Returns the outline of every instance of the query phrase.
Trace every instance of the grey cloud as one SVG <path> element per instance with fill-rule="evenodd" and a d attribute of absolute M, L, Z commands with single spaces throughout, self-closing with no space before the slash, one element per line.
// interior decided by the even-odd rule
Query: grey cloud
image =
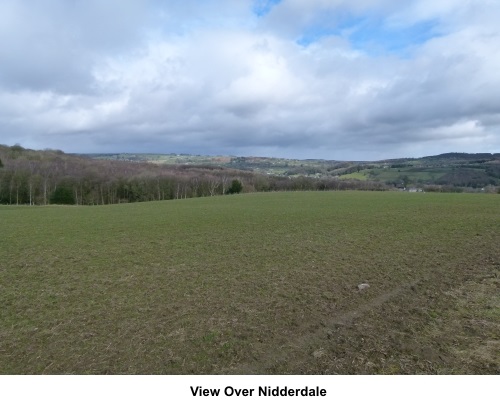
<path fill-rule="evenodd" d="M 500 83 L 500 59 L 496 53 L 499 32 L 490 16 L 485 27 L 467 22 L 460 13 L 435 8 L 428 0 L 417 2 L 423 9 L 421 18 L 438 15 L 453 28 L 450 32 L 424 43 L 406 55 L 374 56 L 353 49 L 345 38 L 324 38 L 305 48 L 283 33 L 281 24 L 290 25 L 297 33 L 325 8 L 319 4 L 339 5 L 354 12 L 370 9 L 369 2 L 284 1 L 259 22 L 251 13 L 251 1 L 231 6 L 221 16 L 213 5 L 227 4 L 213 1 L 195 9 L 195 1 L 163 3 L 159 1 L 141 2 L 65 2 L 58 0 L 30 10 L 25 2 L 4 1 L 5 15 L 14 13 L 6 9 L 20 3 L 13 15 L 31 24 L 0 30 L 0 56 L 5 62 L 0 72 L 0 143 L 20 143 L 27 147 L 58 148 L 73 152 L 147 151 L 246 154 L 354 159 L 396 157 L 400 154 L 430 154 L 465 148 L 476 152 L 486 147 L 499 149 Z M 381 10 L 399 21 L 410 18 L 396 2 L 387 1 Z M 293 20 L 301 9 L 306 17 L 298 22 Z M 497 8 L 490 13 L 500 14 Z"/>
<path fill-rule="evenodd" d="M 104 1 L 93 0 L 87 1 L 78 0 L 70 2 L 59 0 L 30 2 L 11 0 L 4 0 L 0 6 L 0 31 L 0 58 L 2 62 L 0 77 L 0 85 L 6 88 L 17 89 L 50 90 L 67 93 L 87 91 L 91 90 L 93 79 L 92 71 L 94 63 L 101 57 L 110 53 L 124 51 L 140 41 L 142 23 L 147 22 L 147 16 L 138 2 Z"/>

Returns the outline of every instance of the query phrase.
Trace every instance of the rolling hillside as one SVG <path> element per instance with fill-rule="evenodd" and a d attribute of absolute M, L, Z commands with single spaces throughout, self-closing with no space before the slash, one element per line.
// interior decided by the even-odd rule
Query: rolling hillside
<path fill-rule="evenodd" d="M 331 178 L 352 179 L 378 181 L 393 187 L 422 187 L 431 185 L 470 188 L 481 188 L 500 185 L 500 154 L 482 153 L 473 154 L 461 153 L 448 153 L 440 155 L 417 158 L 396 159 L 371 162 L 349 162 L 308 159 L 304 160 L 257 157 L 204 156 L 168 154 L 170 155 L 150 154 L 96 154 L 88 156 L 97 159 L 147 162 L 165 165 L 209 165 L 251 171 L 261 174 L 290 177 L 296 177 L 301 176 L 326 179 Z"/>

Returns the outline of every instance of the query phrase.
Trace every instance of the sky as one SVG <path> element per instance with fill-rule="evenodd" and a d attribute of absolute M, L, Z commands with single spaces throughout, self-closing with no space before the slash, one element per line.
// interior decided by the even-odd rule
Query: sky
<path fill-rule="evenodd" d="M 419 157 L 449 152 L 500 153 L 500 0 L 257 0 L 0 0 L 0 145 L 19 145 L 32 149 L 58 149 L 72 153 L 175 153 L 345 160 L 377 160 L 401 157 Z"/>

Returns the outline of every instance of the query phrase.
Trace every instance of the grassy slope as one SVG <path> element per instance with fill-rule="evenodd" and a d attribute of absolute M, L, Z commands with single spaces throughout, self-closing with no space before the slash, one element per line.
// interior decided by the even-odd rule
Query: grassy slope
<path fill-rule="evenodd" d="M 344 179 L 351 179 L 366 180 L 368 179 L 368 175 L 364 172 L 356 172 L 352 173 L 339 176 L 339 178 Z"/>
<path fill-rule="evenodd" d="M 500 235 L 500 201 L 497 195 L 308 192 L 256 194 L 95 207 L 0 207 L 0 308 L 0 373 L 491 373 L 500 371 L 498 354 Z M 372 286 L 361 293 L 356 290 L 356 284 L 366 281 Z"/>

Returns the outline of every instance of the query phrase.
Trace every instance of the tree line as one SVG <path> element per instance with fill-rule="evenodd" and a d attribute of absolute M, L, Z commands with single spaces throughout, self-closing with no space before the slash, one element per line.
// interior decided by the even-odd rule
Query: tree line
<path fill-rule="evenodd" d="M 243 192 L 291 191 L 308 190 L 345 190 L 349 189 L 372 190 L 386 190 L 388 186 L 378 182 L 352 180 L 328 179 L 316 179 L 303 176 L 293 177 L 281 177 L 258 174 L 253 172 L 207 165 L 202 166 L 188 165 L 162 165 L 140 162 L 97 160 L 86 157 L 67 154 L 56 150 L 37 151 L 24 148 L 18 145 L 10 146 L 0 145 L 0 204 L 23 205 L 71 204 L 78 205 L 96 205 L 177 199 L 212 196 Z"/>

